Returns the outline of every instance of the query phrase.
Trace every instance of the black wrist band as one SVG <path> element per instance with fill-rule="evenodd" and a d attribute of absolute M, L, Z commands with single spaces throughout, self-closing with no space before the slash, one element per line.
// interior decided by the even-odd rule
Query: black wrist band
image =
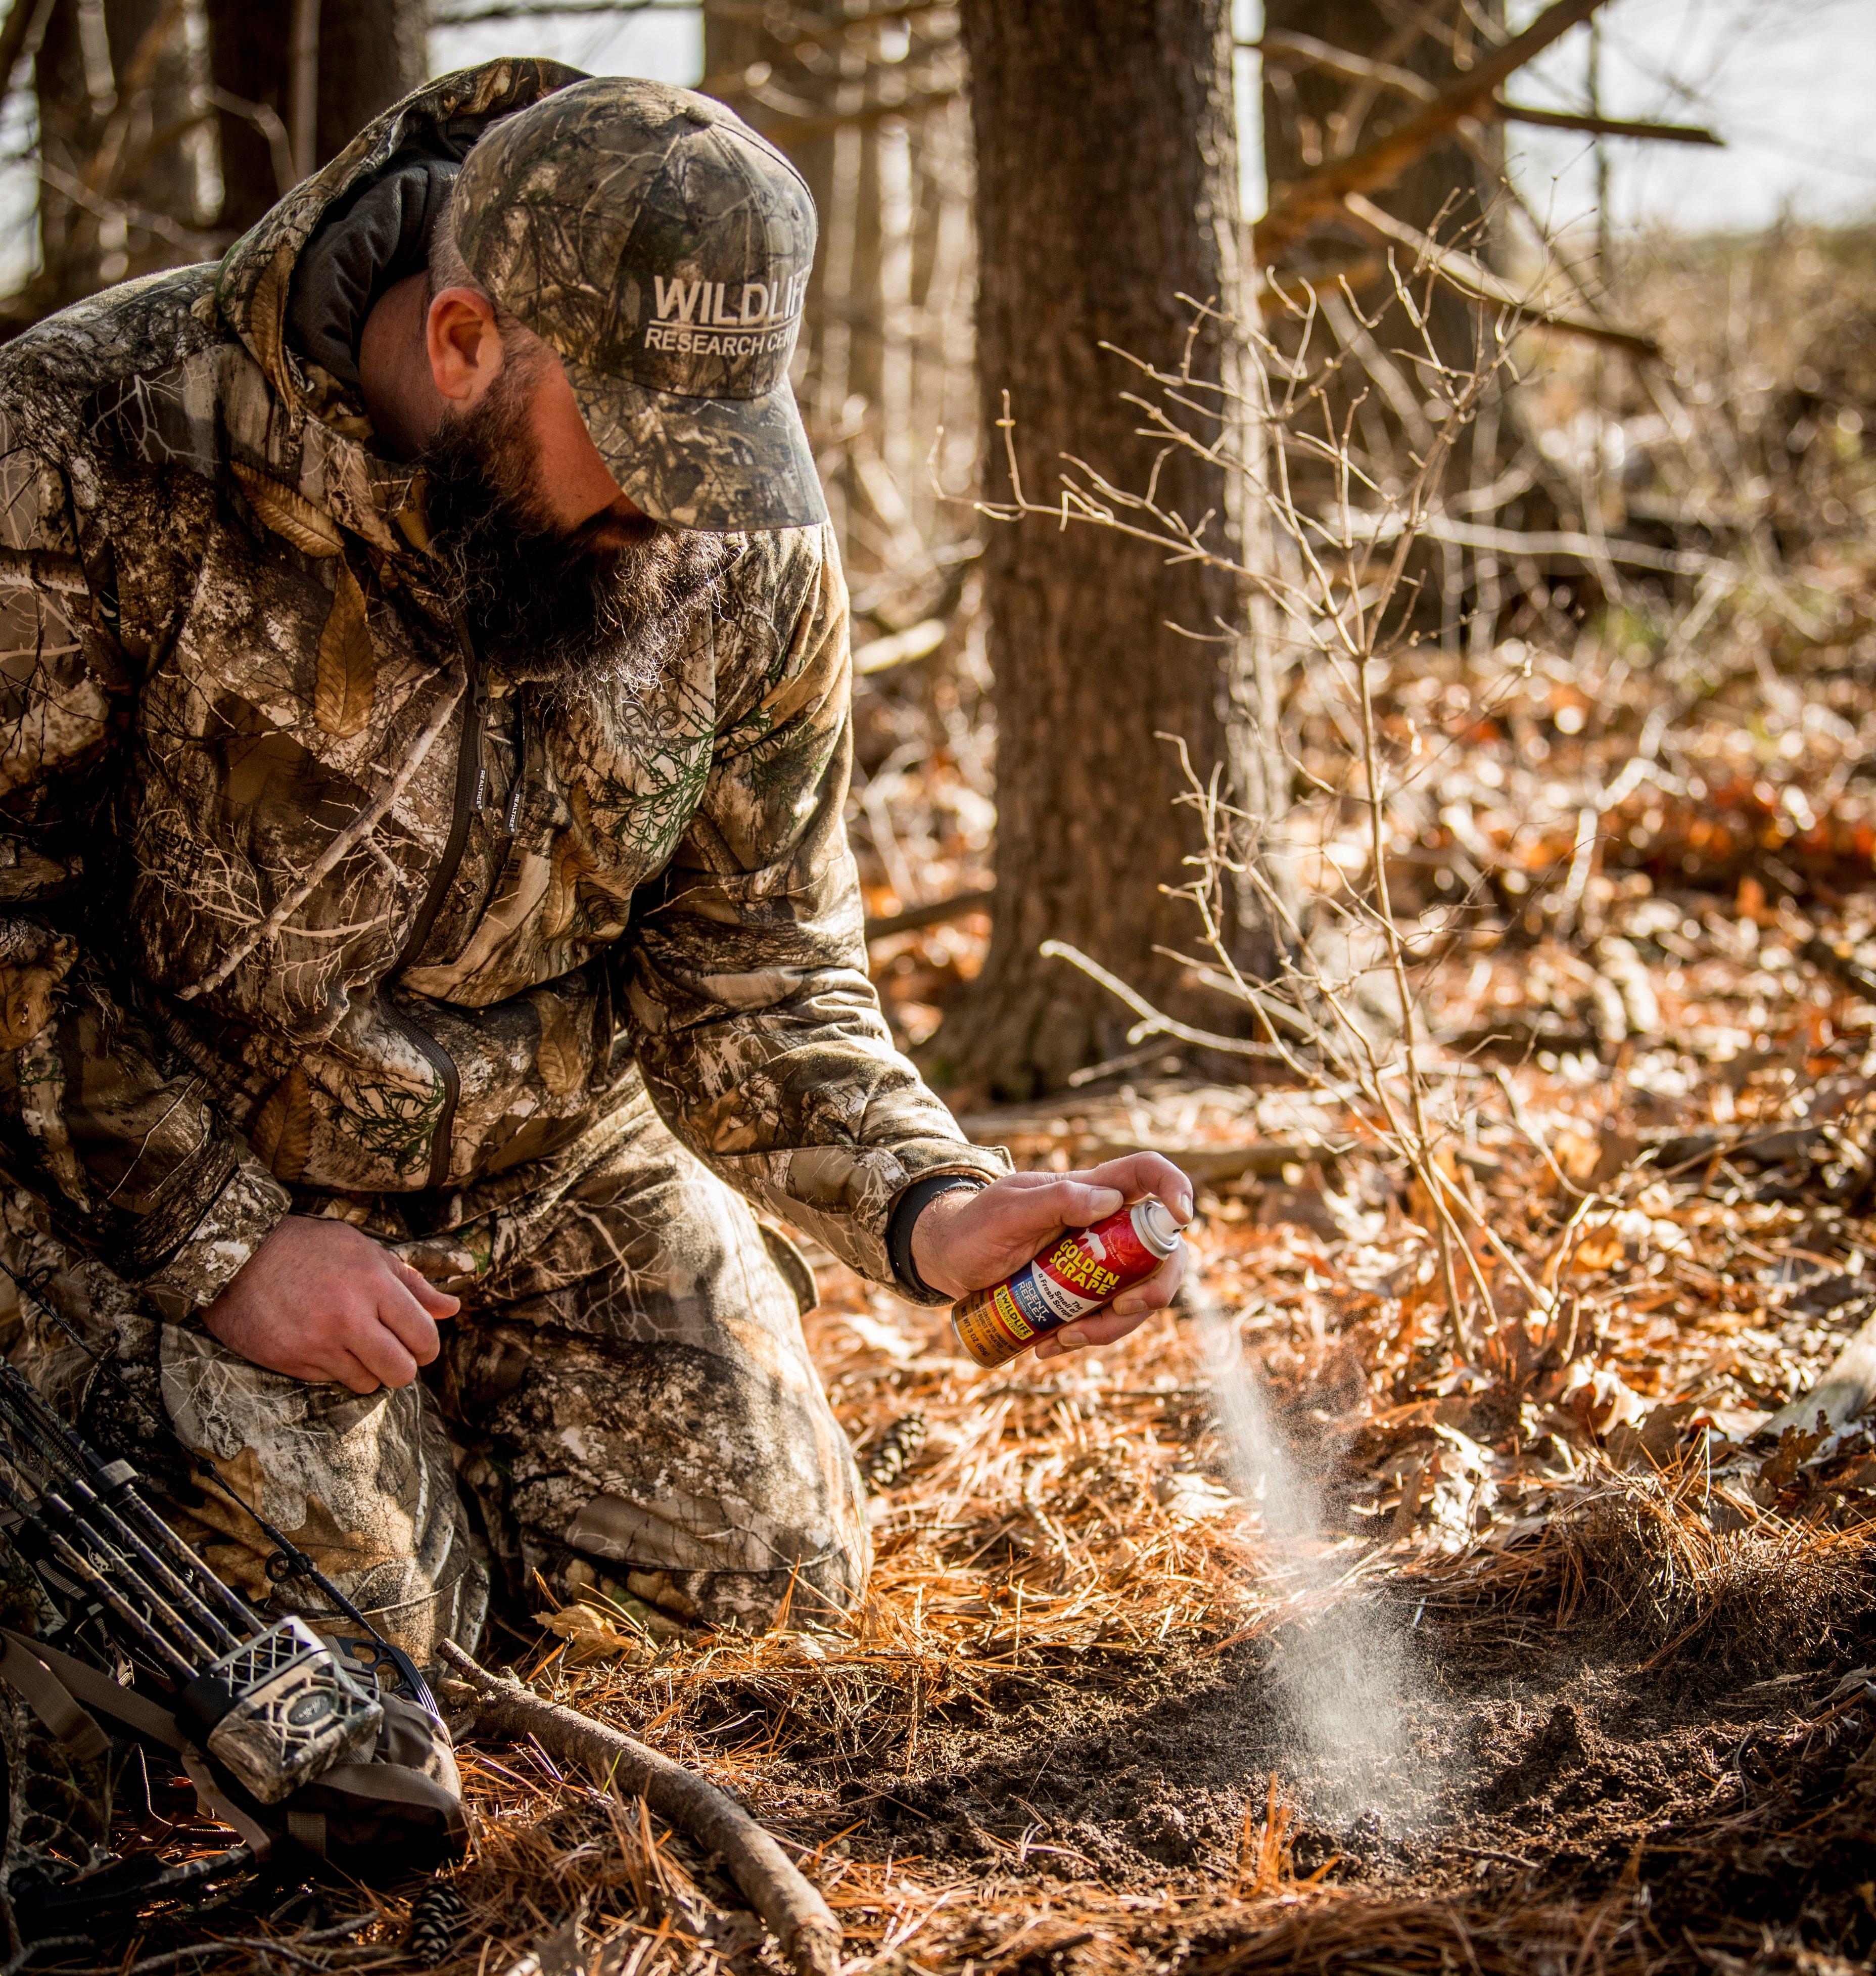
<path fill-rule="evenodd" d="M 917 1271 L 912 1256 L 912 1237 L 917 1221 L 925 1208 L 940 1194 L 956 1191 L 979 1191 L 989 1183 L 982 1177 L 953 1173 L 928 1176 L 905 1188 L 894 1204 L 889 1218 L 887 1237 L 888 1254 L 895 1278 L 902 1292 L 915 1301 L 934 1306 L 952 1299 L 926 1284 Z"/>

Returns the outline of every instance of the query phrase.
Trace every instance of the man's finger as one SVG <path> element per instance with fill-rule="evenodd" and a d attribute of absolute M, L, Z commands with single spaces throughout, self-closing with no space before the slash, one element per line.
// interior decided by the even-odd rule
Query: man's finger
<path fill-rule="evenodd" d="M 1005 1200 L 1005 1212 L 1020 1215 L 1025 1230 L 1045 1231 L 1087 1226 L 1115 1214 L 1125 1204 L 1125 1196 L 1116 1188 L 1065 1176 L 1046 1184 L 1010 1194 Z"/>
<path fill-rule="evenodd" d="M 446 1319 L 454 1316 L 461 1308 L 460 1299 L 433 1286 L 414 1266 L 395 1257 L 396 1267 L 404 1284 L 433 1319 Z"/>
<path fill-rule="evenodd" d="M 1137 1317 L 1170 1306 L 1183 1276 L 1186 1258 L 1183 1247 L 1164 1260 L 1151 1276 L 1126 1289 L 1114 1299 L 1109 1309 L 1114 1317 L 1125 1319 Z"/>
<path fill-rule="evenodd" d="M 380 1325 L 410 1356 L 414 1366 L 432 1363 L 440 1352 L 440 1340 L 436 1322 L 412 1291 L 400 1283 L 387 1283 L 377 1299 L 377 1316 Z"/>
<path fill-rule="evenodd" d="M 1173 1162 L 1158 1154 L 1145 1151 L 1127 1154 L 1068 1177 L 1083 1183 L 1117 1189 L 1126 1199 L 1137 1199 L 1152 1194 L 1163 1201 L 1182 1224 L 1191 1217 L 1193 1197 L 1190 1181 Z"/>
<path fill-rule="evenodd" d="M 351 1352 L 377 1381 L 395 1389 L 407 1386 L 416 1378 L 417 1362 L 393 1332 L 382 1322 L 374 1322 L 361 1328 L 350 1345 Z"/>
<path fill-rule="evenodd" d="M 336 1365 L 327 1376 L 360 1396 L 366 1396 L 377 1391 L 383 1383 L 354 1352 L 344 1352 L 340 1354 Z"/>

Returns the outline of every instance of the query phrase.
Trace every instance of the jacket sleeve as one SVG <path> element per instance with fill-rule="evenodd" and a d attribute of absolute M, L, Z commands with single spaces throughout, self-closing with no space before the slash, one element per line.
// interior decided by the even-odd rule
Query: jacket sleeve
<path fill-rule="evenodd" d="M 720 728 L 710 775 L 692 824 L 627 951 L 627 1001 L 639 1059 L 653 1102 L 680 1138 L 729 1184 L 874 1280 L 894 1280 L 885 1237 L 892 1204 L 911 1183 L 936 1173 L 1001 1174 L 1009 1164 L 1002 1153 L 974 1147 L 893 1043 L 867 973 L 862 902 L 843 816 L 852 754 L 847 598 L 830 532 L 821 530 L 814 587 L 760 696 Z"/>
<path fill-rule="evenodd" d="M 134 677 L 81 564 L 67 482 L 58 469 L 17 443 L 0 410 L 0 1166 L 44 1213 L 48 1229 L 149 1290 L 170 1316 L 212 1298 L 288 1209 L 287 1193 L 216 1117 L 201 1079 L 166 1049 L 95 934 L 110 918 L 96 855 L 111 779 L 129 769 Z"/>

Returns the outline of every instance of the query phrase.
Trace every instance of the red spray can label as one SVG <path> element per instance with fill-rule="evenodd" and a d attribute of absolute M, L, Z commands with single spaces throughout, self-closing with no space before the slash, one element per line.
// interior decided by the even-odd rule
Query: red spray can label
<path fill-rule="evenodd" d="M 954 1305 L 952 1319 L 959 1342 L 973 1359 L 986 1368 L 1004 1364 L 1035 1344 L 1041 1336 L 1104 1306 L 1123 1289 L 1151 1276 L 1181 1243 L 1180 1230 L 1163 1204 L 1150 1197 L 1090 1227 L 1068 1232 L 1048 1250 L 998 1285 L 972 1293 Z"/>

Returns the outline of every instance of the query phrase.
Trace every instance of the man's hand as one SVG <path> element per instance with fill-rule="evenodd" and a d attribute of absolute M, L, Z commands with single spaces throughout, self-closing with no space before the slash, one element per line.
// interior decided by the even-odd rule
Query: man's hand
<path fill-rule="evenodd" d="M 1089 1225 L 1150 1194 L 1158 1196 L 1182 1226 L 1190 1220 L 1193 1204 L 1190 1183 L 1180 1170 L 1158 1154 L 1140 1152 L 1081 1171 L 1061 1174 L 1024 1172 L 1011 1174 L 975 1193 L 958 1191 L 938 1195 L 925 1207 L 913 1227 L 912 1261 L 925 1283 L 954 1298 L 999 1282 L 1021 1267 L 1069 1228 Z M 1185 1272 L 1183 1245 L 1152 1276 L 1122 1291 L 1108 1307 L 1045 1335 L 1035 1349 L 1040 1360 L 1091 1345 L 1104 1345 L 1127 1335 L 1149 1314 L 1169 1306 Z"/>
<path fill-rule="evenodd" d="M 431 1286 L 420 1273 L 348 1223 L 290 1215 L 281 1221 L 202 1316 L 209 1333 L 239 1355 L 268 1370 L 311 1382 L 337 1382 L 360 1395 L 408 1385 L 441 1349 L 436 1321 L 456 1314 L 460 1301 Z"/>

